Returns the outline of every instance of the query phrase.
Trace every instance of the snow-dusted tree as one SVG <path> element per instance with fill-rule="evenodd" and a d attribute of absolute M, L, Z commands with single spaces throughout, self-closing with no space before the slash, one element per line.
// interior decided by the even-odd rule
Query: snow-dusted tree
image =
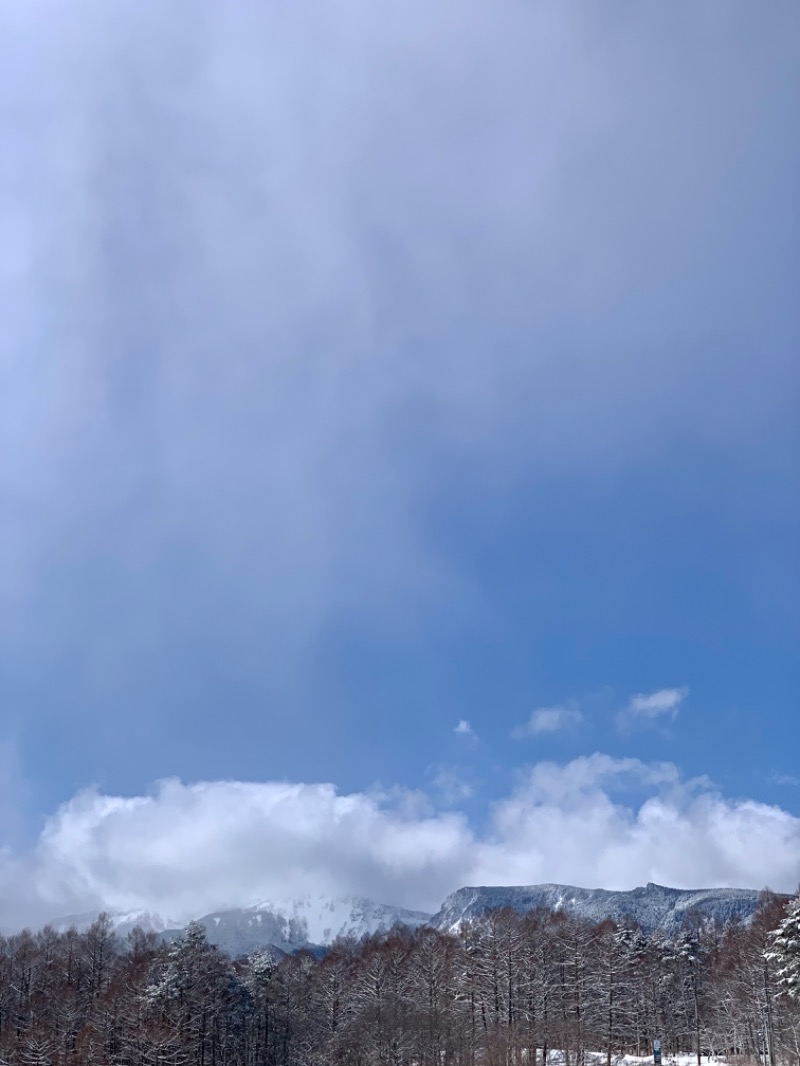
<path fill-rule="evenodd" d="M 421 929 L 417 935 L 408 959 L 408 997 L 413 1004 L 415 1040 L 418 1060 L 432 1062 L 451 1061 L 456 999 L 455 984 L 459 967 L 457 963 L 458 947 L 454 938 L 431 929 Z M 399 1064 L 402 1060 L 396 1053 L 393 1061 Z"/>
<path fill-rule="evenodd" d="M 190 1053 L 193 1061 L 201 1066 L 227 1061 L 232 1046 L 245 1027 L 244 1022 L 251 1006 L 250 997 L 234 971 L 228 958 L 207 942 L 205 930 L 201 923 L 191 922 L 187 929 L 170 947 L 160 971 L 147 991 L 146 999 L 160 1014 L 160 1024 L 174 1027 L 178 1034 L 181 1047 Z"/>
<path fill-rule="evenodd" d="M 553 1032 L 555 1006 L 559 993 L 558 949 L 552 914 L 544 911 L 536 911 L 520 917 L 521 943 L 521 972 L 518 986 L 520 995 L 517 1006 L 517 1013 L 521 1023 L 520 1034 L 527 1061 L 535 1064 L 537 1057 L 537 1049 L 541 1047 L 541 1062 L 547 1063 Z"/>
<path fill-rule="evenodd" d="M 96 998 L 102 991 L 107 978 L 110 962 L 114 952 L 115 934 L 110 916 L 105 912 L 100 914 L 81 938 L 87 982 L 87 992 L 90 998 Z"/>
<path fill-rule="evenodd" d="M 25 1066 L 51 1066 L 53 1059 L 53 1048 L 46 1042 L 37 1038 L 29 1038 L 26 1041 L 21 1054 L 21 1063 Z"/>
<path fill-rule="evenodd" d="M 587 921 L 558 912 L 553 917 L 553 957 L 558 969 L 558 996 L 559 1026 L 553 1029 L 554 1039 L 563 1049 L 565 1064 L 573 1063 L 577 1066 L 584 1066 L 586 1046 L 587 1024 L 590 1020 L 591 973 L 595 927 Z"/>
<path fill-rule="evenodd" d="M 278 956 L 271 948 L 255 951 L 248 959 L 244 974 L 244 983 L 249 992 L 253 1006 L 253 1011 L 250 1018 L 250 1045 L 253 1062 L 259 1066 L 269 1061 L 270 1051 L 274 1043 L 275 990 L 273 986 L 275 973 L 278 966 Z"/>
<path fill-rule="evenodd" d="M 638 971 L 646 952 L 647 944 L 639 929 L 629 926 L 619 928 L 609 920 L 596 927 L 591 971 L 590 1023 L 595 1034 L 596 1047 L 605 1049 L 607 1066 L 611 1066 L 613 1055 L 626 1050 L 640 1053 L 641 1047 L 637 1039 L 637 1028 L 641 1019 Z"/>
<path fill-rule="evenodd" d="M 777 970 L 778 983 L 783 993 L 793 999 L 800 999 L 800 893 L 789 905 L 785 917 L 770 938 L 770 945 L 765 954 L 768 961 L 774 964 Z"/>
<path fill-rule="evenodd" d="M 459 1003 L 463 1017 L 461 1030 L 466 1047 L 469 1066 L 475 1065 L 479 1025 L 479 1017 L 481 953 L 481 931 L 479 921 L 464 921 L 459 931 L 459 987 L 458 991 Z"/>
<path fill-rule="evenodd" d="M 685 1018 L 694 1035 L 694 1049 L 698 1066 L 701 1066 L 701 1023 L 700 1000 L 705 957 L 704 945 L 694 929 L 687 927 L 673 941 L 672 961 L 675 967 L 675 972 L 682 986 Z"/>
<path fill-rule="evenodd" d="M 481 1020 L 486 1039 L 497 1052 L 502 1047 L 509 1049 L 514 1038 L 519 1002 L 519 985 L 526 975 L 522 939 L 522 925 L 519 915 L 510 908 L 488 913 L 479 923 L 478 951 L 476 956 Z"/>

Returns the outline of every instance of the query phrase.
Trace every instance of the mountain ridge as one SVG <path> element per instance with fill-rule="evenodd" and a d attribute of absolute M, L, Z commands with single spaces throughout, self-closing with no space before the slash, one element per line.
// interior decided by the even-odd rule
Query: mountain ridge
<path fill-rule="evenodd" d="M 610 919 L 619 924 L 635 922 L 647 933 L 674 934 L 691 916 L 725 925 L 735 920 L 747 925 L 756 911 L 761 891 L 736 888 L 681 889 L 650 883 L 630 890 L 592 889 L 553 883 L 524 886 L 464 886 L 449 895 L 435 914 L 382 904 L 361 896 L 330 897 L 323 894 L 302 896 L 211 912 L 194 919 L 205 928 L 208 941 L 234 957 L 268 949 L 287 955 L 299 950 L 323 951 L 339 937 L 361 937 L 390 930 L 395 924 L 414 929 L 426 925 L 446 932 L 456 932 L 465 922 L 479 919 L 490 911 L 508 907 L 522 913 L 542 908 L 594 922 Z M 153 910 L 114 912 L 109 915 L 116 933 L 123 937 L 137 925 L 169 941 L 178 938 L 187 926 L 167 920 Z M 60 919 L 51 924 L 60 932 L 71 926 L 86 929 L 99 914 L 95 912 Z"/>
<path fill-rule="evenodd" d="M 397 924 L 413 929 L 427 923 L 432 916 L 428 913 L 410 910 L 376 902 L 360 896 L 333 897 L 321 896 L 304 896 L 278 902 L 267 902 L 244 908 L 234 908 L 209 914 L 197 919 L 206 930 L 208 941 L 234 956 L 265 948 L 273 948 L 286 955 L 302 949 L 314 950 L 326 948 L 338 938 L 352 935 L 359 939 L 366 935 L 388 931 Z M 182 929 L 168 930 L 162 934 L 168 939 L 181 934 Z"/>
<path fill-rule="evenodd" d="M 650 883 L 630 890 L 588 889 L 575 886 L 549 883 L 531 886 L 479 886 L 462 888 L 449 895 L 431 922 L 434 927 L 443 930 L 455 931 L 463 922 L 479 918 L 491 910 L 508 907 L 522 913 L 540 908 L 552 911 L 559 911 L 594 922 L 610 919 L 618 923 L 633 921 L 647 933 L 662 931 L 670 935 L 683 925 L 691 913 L 723 925 L 736 920 L 748 923 L 756 909 L 761 893 L 753 889 L 721 888 L 679 889 Z"/>

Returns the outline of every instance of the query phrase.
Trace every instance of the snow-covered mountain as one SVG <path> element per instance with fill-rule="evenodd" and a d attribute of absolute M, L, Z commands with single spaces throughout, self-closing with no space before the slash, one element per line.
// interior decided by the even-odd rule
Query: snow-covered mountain
<path fill-rule="evenodd" d="M 416 928 L 429 922 L 432 915 L 377 903 L 362 897 L 335 898 L 316 894 L 283 901 L 269 901 L 254 906 L 213 913 L 198 919 L 206 929 L 208 941 L 234 956 L 246 954 L 260 948 L 273 947 L 287 953 L 303 948 L 327 947 L 338 937 L 351 935 L 358 939 L 367 934 L 387 931 L 397 924 Z M 178 931 L 170 930 L 165 936 L 175 936 Z"/>
<path fill-rule="evenodd" d="M 446 899 L 441 909 L 430 921 L 433 926 L 442 930 L 456 930 L 464 921 L 480 917 L 490 910 L 506 907 L 522 912 L 543 908 L 554 911 L 561 910 L 575 916 L 596 922 L 609 918 L 619 923 L 627 919 L 636 922 L 647 932 L 662 930 L 667 933 L 677 931 L 691 911 L 723 925 L 733 920 L 749 921 L 758 905 L 759 892 L 752 890 L 721 888 L 714 889 L 680 890 L 650 883 L 646 886 L 627 891 L 616 891 L 551 884 L 521 887 L 468 887 L 460 889 Z"/>
<path fill-rule="evenodd" d="M 121 937 L 125 937 L 133 928 L 138 927 L 147 932 L 153 932 L 161 934 L 179 924 L 175 920 L 166 919 L 157 913 L 143 910 L 133 911 L 107 911 L 114 931 Z M 57 932 L 63 932 L 73 927 L 80 932 L 86 931 L 98 917 L 100 912 L 93 911 L 59 918 L 49 923 Z"/>
<path fill-rule="evenodd" d="M 551 884 L 519 887 L 463 887 L 448 897 L 435 915 L 403 909 L 354 896 L 339 898 L 319 894 L 264 902 L 255 905 L 211 913 L 197 919 L 206 929 L 208 940 L 233 956 L 245 955 L 260 949 L 271 948 L 281 955 L 301 949 L 324 949 L 340 936 L 361 936 L 389 930 L 399 924 L 413 929 L 427 924 L 441 930 L 455 931 L 467 920 L 479 918 L 491 910 L 509 906 L 520 913 L 540 908 L 564 912 L 595 922 L 609 918 L 619 923 L 628 920 L 638 923 L 648 933 L 659 929 L 669 934 L 679 929 L 690 912 L 723 925 L 733 920 L 749 922 L 757 906 L 758 891 L 727 888 L 684 890 L 651 884 L 625 892 Z M 183 926 L 156 913 L 144 910 L 109 914 L 115 931 L 123 937 L 136 925 L 170 940 L 181 934 Z M 67 917 L 52 923 L 60 932 L 72 926 L 84 931 L 97 916 L 97 912 Z"/>
<path fill-rule="evenodd" d="M 352 935 L 357 939 L 367 934 L 387 931 L 398 924 L 414 929 L 430 921 L 430 914 L 377 903 L 366 898 L 353 896 L 338 898 L 320 894 L 260 903 L 252 906 L 211 913 L 196 919 L 206 930 L 208 941 L 235 957 L 271 946 L 284 954 L 303 948 L 325 948 L 338 937 Z M 180 935 L 185 926 L 151 911 L 141 910 L 132 912 L 107 911 L 116 935 L 124 938 L 136 925 L 171 940 Z M 84 931 L 98 918 L 98 911 L 61 917 L 50 923 L 60 933 L 74 926 L 79 931 Z"/>

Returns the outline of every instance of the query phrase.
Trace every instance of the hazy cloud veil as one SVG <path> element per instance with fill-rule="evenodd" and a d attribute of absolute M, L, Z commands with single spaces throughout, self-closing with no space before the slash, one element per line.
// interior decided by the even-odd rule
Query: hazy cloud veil
<path fill-rule="evenodd" d="M 425 543 L 413 502 L 453 449 L 480 459 L 479 476 L 511 472 L 521 456 L 549 465 L 623 462 L 620 448 L 653 446 L 678 418 L 692 434 L 727 433 L 725 396 L 740 390 L 746 357 L 712 343 L 686 357 L 670 303 L 702 280 L 708 330 L 725 302 L 729 337 L 752 335 L 754 294 L 737 291 L 738 275 L 707 278 L 704 263 L 683 256 L 704 226 L 710 243 L 725 239 L 710 208 L 722 184 L 733 197 L 749 171 L 730 166 L 746 152 L 771 91 L 738 64 L 738 47 L 775 48 L 746 4 L 709 3 L 688 45 L 666 36 L 656 65 L 646 47 L 664 28 L 657 13 L 622 4 L 615 20 L 518 2 L 303 5 L 79 3 L 70 7 L 41 0 L 2 14 L 5 119 L 3 295 L 10 309 L 1 370 L 11 416 L 4 424 L 3 493 L 13 504 L 4 519 L 3 595 L 20 597 L 46 568 L 71 566 L 90 582 L 100 574 L 131 608 L 126 639 L 141 640 L 181 593 L 214 595 L 215 580 L 253 611 L 293 615 L 300 634 L 354 600 L 360 605 L 427 585 L 441 564 Z M 765 373 L 736 419 L 762 418 L 773 384 Z M 88 595 L 82 625 L 97 630 L 105 604 Z M 709 66 L 708 45 L 720 33 L 728 49 Z M 169 620 L 179 628 L 191 625 L 189 611 Z M 624 294 L 630 311 L 611 318 Z M 744 235 L 757 257 L 761 237 Z M 680 51 L 681 79 L 670 65 Z"/>

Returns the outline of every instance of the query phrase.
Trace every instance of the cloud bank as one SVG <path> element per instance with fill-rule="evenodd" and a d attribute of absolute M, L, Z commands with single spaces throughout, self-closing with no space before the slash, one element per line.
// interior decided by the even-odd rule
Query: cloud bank
<path fill-rule="evenodd" d="M 446 894 L 464 884 L 574 883 L 578 885 L 628 888 L 651 880 L 683 887 L 721 885 L 795 890 L 800 871 L 800 819 L 775 806 L 723 797 L 705 780 L 684 780 L 675 765 L 614 758 L 600 753 L 563 764 L 541 763 L 520 772 L 515 789 L 493 806 L 486 828 L 479 832 L 460 811 L 437 811 L 424 795 L 402 792 L 341 794 L 330 784 L 162 781 L 150 794 L 124 798 L 84 790 L 52 814 L 31 853 L 0 859 L 0 924 L 7 927 L 98 907 L 124 911 L 147 909 L 180 921 L 220 908 L 305 893 L 358 894 L 406 906 L 436 909 Z"/>

